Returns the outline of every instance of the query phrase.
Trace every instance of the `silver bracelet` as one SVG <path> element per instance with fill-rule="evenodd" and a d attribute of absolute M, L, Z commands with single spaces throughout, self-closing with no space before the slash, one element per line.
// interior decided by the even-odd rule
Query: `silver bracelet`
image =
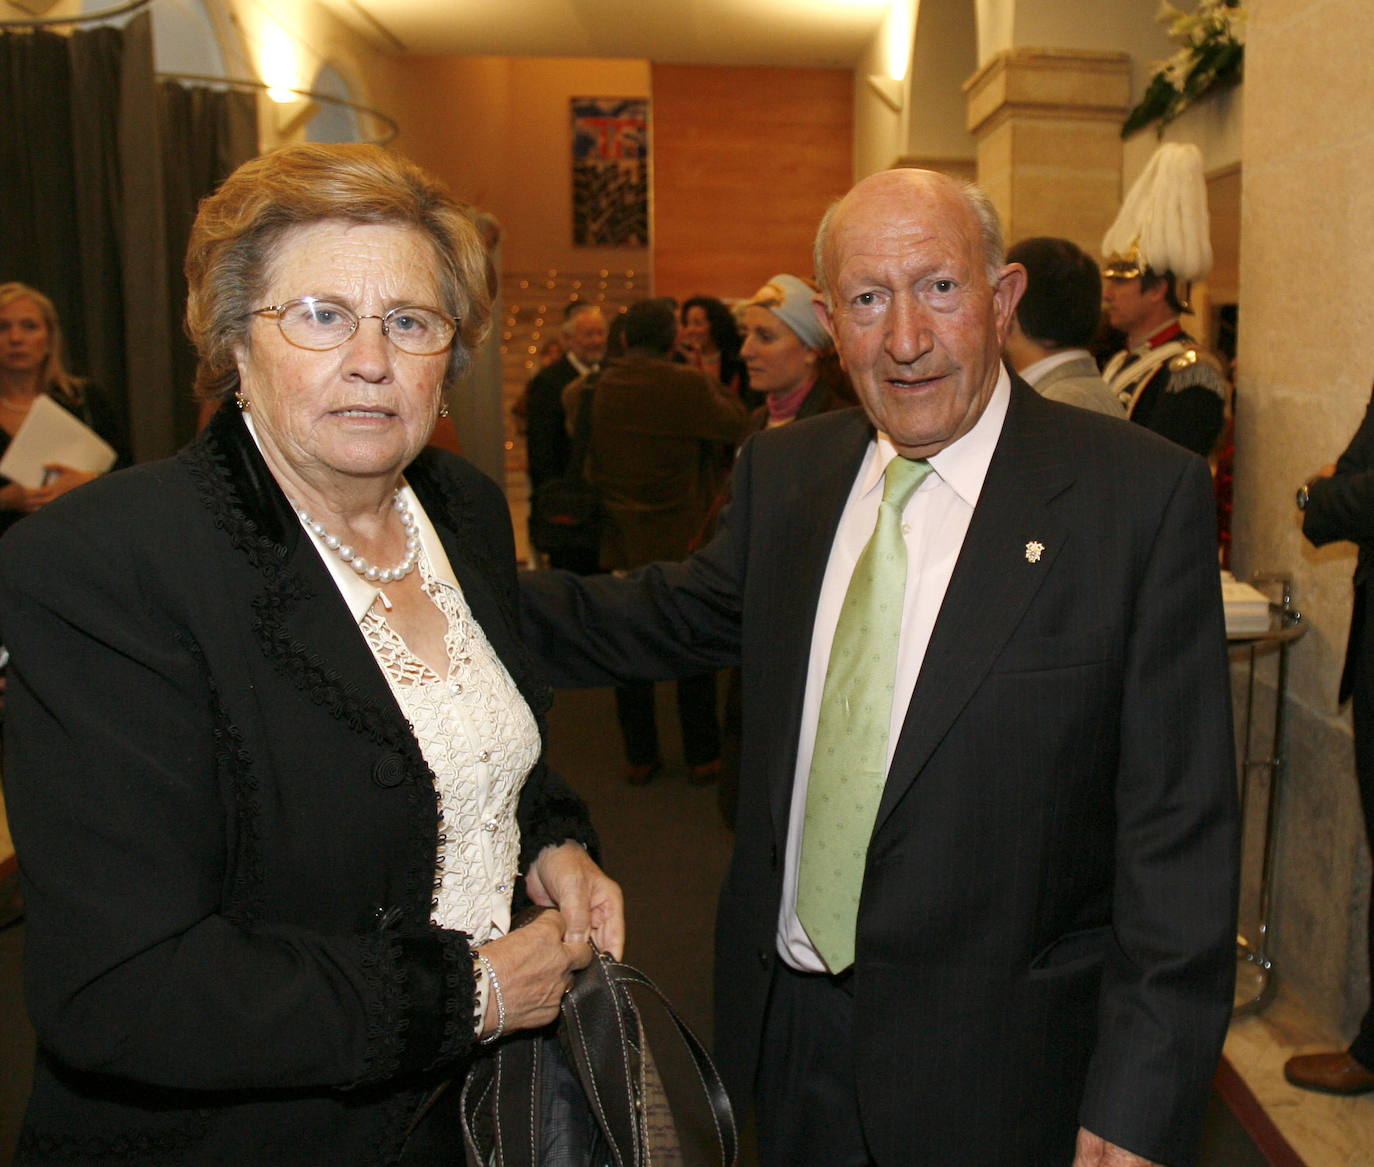
<path fill-rule="evenodd" d="M 479 1044 L 486 1045 L 494 1043 L 504 1035 L 506 1020 L 506 1014 L 502 990 L 492 964 L 486 956 L 479 951 L 473 951 L 472 955 L 474 960 L 479 963 L 488 980 L 497 1005 L 497 1026 L 492 1033 L 479 1039 Z"/>

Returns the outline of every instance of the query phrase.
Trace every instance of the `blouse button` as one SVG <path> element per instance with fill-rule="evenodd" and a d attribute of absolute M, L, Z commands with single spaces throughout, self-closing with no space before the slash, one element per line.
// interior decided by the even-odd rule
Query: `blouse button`
<path fill-rule="evenodd" d="M 483 829 L 489 833 L 495 833 L 498 828 L 498 824 L 496 820 L 492 819 L 483 824 Z"/>
<path fill-rule="evenodd" d="M 485 763 L 490 760 L 490 753 L 486 750 L 481 750 L 477 756 L 479 761 Z"/>
<path fill-rule="evenodd" d="M 454 695 L 462 694 L 462 684 L 456 681 L 451 681 L 448 686 L 450 693 Z"/>
<path fill-rule="evenodd" d="M 501 893 L 505 893 L 508 889 L 508 884 L 502 883 L 497 885 L 496 890 Z"/>

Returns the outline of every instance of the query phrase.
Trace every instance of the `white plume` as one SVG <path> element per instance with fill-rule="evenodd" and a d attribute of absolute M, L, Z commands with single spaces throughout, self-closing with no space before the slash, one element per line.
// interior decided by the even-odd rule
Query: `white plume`
<path fill-rule="evenodd" d="M 1142 262 L 1158 273 L 1171 270 L 1179 281 L 1189 282 L 1204 278 L 1212 266 L 1207 197 L 1201 153 L 1194 144 L 1164 143 L 1158 148 L 1126 196 L 1116 220 L 1103 238 L 1102 249 L 1104 256 L 1126 256 L 1134 245 Z"/>

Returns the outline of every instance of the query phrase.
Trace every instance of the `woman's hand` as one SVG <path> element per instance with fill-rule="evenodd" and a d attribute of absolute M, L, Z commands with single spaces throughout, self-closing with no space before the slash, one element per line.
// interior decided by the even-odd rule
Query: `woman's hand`
<path fill-rule="evenodd" d="M 44 466 L 45 474 L 44 485 L 35 493 L 42 496 L 42 500 L 38 505 L 43 505 L 79 486 L 94 480 L 97 475 L 60 464 L 48 464 Z"/>
<path fill-rule="evenodd" d="M 0 509 L 17 511 L 24 514 L 31 514 L 61 495 L 94 479 L 96 475 L 59 464 L 50 464 L 43 467 L 46 473 L 44 484 L 36 488 L 27 488 L 13 481 L 0 488 Z"/>
<path fill-rule="evenodd" d="M 504 1027 L 506 1031 L 543 1027 L 557 1018 L 562 997 L 571 986 L 573 972 L 588 965 L 593 955 L 585 940 L 574 943 L 564 941 L 565 922 L 558 911 L 544 911 L 528 924 L 482 946 L 480 950 L 490 963 L 500 988 L 500 1001 L 504 1006 Z M 489 991 L 482 1032 L 483 1037 L 496 1029 L 500 1018 L 497 994 Z"/>
<path fill-rule="evenodd" d="M 22 514 L 30 514 L 42 504 L 35 500 L 40 493 L 40 490 L 28 488 L 16 482 L 11 482 L 0 488 L 0 509 L 18 512 Z"/>
<path fill-rule="evenodd" d="M 526 877 L 527 891 L 534 904 L 557 908 L 566 927 L 563 938 L 568 943 L 586 942 L 589 933 L 598 948 L 618 960 L 622 958 L 625 933 L 623 899 L 620 886 L 606 875 L 578 843 L 566 842 L 560 845 L 545 847 L 531 866 Z"/>

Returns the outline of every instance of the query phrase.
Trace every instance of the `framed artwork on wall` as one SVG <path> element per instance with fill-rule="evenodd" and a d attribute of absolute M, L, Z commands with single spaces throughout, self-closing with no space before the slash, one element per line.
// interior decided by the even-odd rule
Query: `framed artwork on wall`
<path fill-rule="evenodd" d="M 571 112 L 573 187 L 573 242 L 575 246 L 644 247 L 648 245 L 648 98 L 575 97 L 570 99 Z"/>

